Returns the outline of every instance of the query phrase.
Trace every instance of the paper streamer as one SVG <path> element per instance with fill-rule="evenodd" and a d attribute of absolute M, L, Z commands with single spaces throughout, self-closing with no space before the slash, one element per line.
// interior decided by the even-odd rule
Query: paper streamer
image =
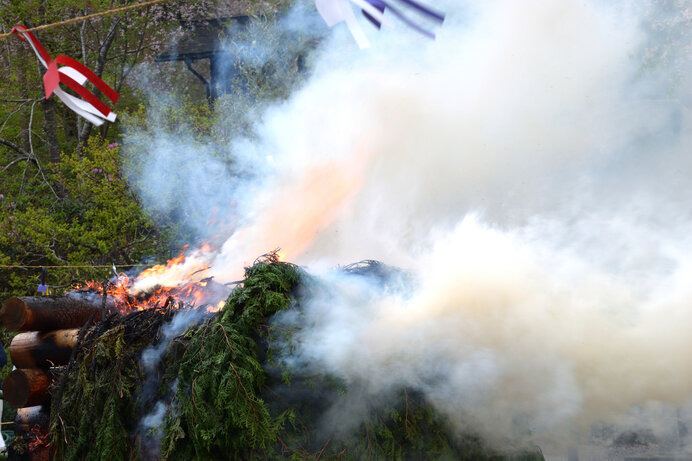
<path fill-rule="evenodd" d="M 363 9 L 363 15 L 378 29 L 380 29 L 382 24 L 378 19 L 373 16 L 367 11 Z M 372 6 L 376 8 L 380 13 L 384 14 L 386 4 L 380 0 L 368 0 L 368 3 L 372 4 Z"/>
<path fill-rule="evenodd" d="M 347 0 L 314 0 L 318 11 L 329 27 L 332 27 L 338 23 L 345 22 L 355 40 L 360 48 L 368 48 L 370 44 L 365 34 L 359 24 L 352 9 Z"/>
<path fill-rule="evenodd" d="M 350 31 L 360 48 L 365 48 L 370 45 L 368 40 L 357 20 L 350 4 L 354 4 L 359 8 L 366 19 L 379 29 L 383 25 L 391 25 L 384 13 L 388 11 L 408 26 L 431 39 L 435 38 L 434 33 L 426 29 L 407 17 L 401 10 L 393 5 L 394 0 L 315 0 L 316 8 L 328 26 L 332 27 L 341 22 L 345 22 Z M 421 4 L 414 0 L 397 0 L 402 4 L 433 21 L 440 23 L 444 21 L 444 14 L 440 13 Z"/>
<path fill-rule="evenodd" d="M 22 25 L 16 25 L 11 31 L 20 39 L 29 43 L 42 65 L 47 69 L 43 77 L 45 93 L 47 99 L 54 93 L 67 106 L 76 113 L 96 126 L 103 124 L 106 120 L 112 122 L 116 120 L 116 114 L 104 103 L 84 86 L 85 82 L 89 82 L 115 104 L 120 96 L 115 91 L 93 72 L 81 63 L 67 56 L 59 55 L 53 60 L 37 38 Z M 59 86 L 61 83 L 73 90 L 83 99 L 74 96 L 66 92 Z"/>

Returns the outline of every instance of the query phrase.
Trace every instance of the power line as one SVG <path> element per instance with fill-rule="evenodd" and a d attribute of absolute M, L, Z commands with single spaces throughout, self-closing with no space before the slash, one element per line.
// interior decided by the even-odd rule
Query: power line
<path fill-rule="evenodd" d="M 121 267 L 123 268 L 128 267 L 151 267 L 157 264 L 112 264 L 110 265 L 0 265 L 0 268 L 5 268 L 30 269 L 34 269 L 49 268 L 53 269 L 70 268 L 112 268 L 114 265 L 116 268 Z"/>

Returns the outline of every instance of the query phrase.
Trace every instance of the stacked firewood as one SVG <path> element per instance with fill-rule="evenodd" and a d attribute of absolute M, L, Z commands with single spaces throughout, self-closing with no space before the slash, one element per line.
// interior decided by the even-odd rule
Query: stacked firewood
<path fill-rule="evenodd" d="M 5 378 L 2 385 L 4 400 L 19 410 L 13 426 L 17 437 L 30 435 L 28 445 L 29 451 L 23 459 L 36 460 L 47 460 L 51 458 L 51 450 L 47 440 L 48 424 L 50 408 L 50 387 L 58 379 L 62 367 L 68 363 L 78 340 L 79 328 L 89 321 L 99 321 L 102 316 L 102 309 L 93 297 L 74 294 L 62 296 L 13 297 L 6 300 L 0 310 L 0 321 L 5 328 L 11 331 L 22 332 L 15 336 L 10 345 L 10 356 L 15 369 Z"/>

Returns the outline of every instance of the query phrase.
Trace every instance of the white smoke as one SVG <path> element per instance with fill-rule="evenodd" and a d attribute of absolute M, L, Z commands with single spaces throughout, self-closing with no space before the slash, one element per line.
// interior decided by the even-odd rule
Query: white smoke
<path fill-rule="evenodd" d="M 471 424 L 489 434 L 506 434 L 519 418 L 538 436 L 563 433 L 601 421 L 622 421 L 651 401 L 681 407 L 691 398 L 692 367 L 686 357 L 692 313 L 690 213 L 691 129 L 689 81 L 679 77 L 689 66 L 689 34 L 678 35 L 664 51 L 670 59 L 651 60 L 648 56 L 669 30 L 658 19 L 659 10 L 689 23 L 691 3 L 639 2 L 496 0 L 484 2 L 441 2 L 437 7 L 449 15 L 435 42 L 428 42 L 403 27 L 378 33 L 373 48 L 360 52 L 342 29 L 325 46 L 311 78 L 290 100 L 267 111 L 256 129 L 258 140 L 233 143 L 233 151 L 246 160 L 254 155 L 262 166 L 262 182 L 244 188 L 243 225 L 226 241 L 211 270 L 218 279 L 236 280 L 243 266 L 263 252 L 282 246 L 290 260 L 315 268 L 368 258 L 378 259 L 415 271 L 420 285 L 409 297 L 368 293 L 313 300 L 308 307 L 308 324 L 295 355 L 288 358 L 332 372 L 374 394 L 397 385 L 418 387 L 456 424 Z M 330 282 L 348 294 L 351 282 L 337 278 Z"/>
<path fill-rule="evenodd" d="M 149 375 L 155 373 L 166 350 L 169 346 L 172 340 L 182 334 L 190 327 L 199 323 L 210 315 L 203 309 L 193 309 L 195 308 L 176 311 L 171 321 L 163 326 L 161 330 L 161 339 L 156 346 L 151 346 L 145 349 L 142 353 L 141 361 L 145 372 Z"/>
<path fill-rule="evenodd" d="M 189 328 L 200 323 L 210 315 L 203 309 L 183 309 L 175 312 L 172 320 L 161 327 L 161 338 L 155 346 L 151 346 L 142 351 L 141 362 L 144 373 L 144 380 L 140 395 L 140 404 L 145 404 L 150 406 L 148 413 L 144 414 L 139 422 L 142 451 L 151 459 L 160 459 L 161 440 L 164 434 L 163 426 L 166 416 L 172 411 L 176 411 L 170 404 L 171 396 L 175 395 L 178 383 L 176 378 L 169 386 L 167 393 L 153 403 L 155 398 L 160 396 L 161 362 L 173 339 L 181 335 Z"/>
<path fill-rule="evenodd" d="M 412 45 L 399 35 L 384 37 L 374 50 L 354 56 L 341 51 L 326 57 L 314 80 L 289 103 L 268 116 L 263 138 L 273 155 L 278 178 L 258 212 L 260 223 L 289 188 L 283 186 L 314 164 L 334 162 L 363 172 L 357 193 L 342 200 L 337 218 L 321 229 L 297 261 L 310 264 L 376 258 L 417 271 L 421 285 L 411 299 L 347 296 L 313 301 L 298 353 L 307 362 L 377 393 L 402 384 L 421 389 L 459 427 L 469 424 L 487 434 L 511 434 L 520 418 L 534 435 L 565 434 L 598 421 L 612 421 L 653 400 L 681 407 L 690 397 L 692 370 L 686 358 L 690 320 L 690 216 L 684 199 L 690 191 L 689 110 L 679 98 L 687 89 L 647 75 L 641 58 L 649 39 L 642 23 L 647 8 L 597 2 L 498 1 L 464 8 L 449 6 L 450 20 L 435 43 Z M 260 242 L 231 237 L 218 261 L 229 267 L 248 247 Z M 297 203 L 308 210 L 316 205 L 310 199 Z M 312 191 L 318 203 L 325 191 Z M 301 220 L 300 208 L 291 219 Z"/>
<path fill-rule="evenodd" d="M 613 422 L 635 406 L 653 401 L 683 406 L 690 397 L 692 370 L 685 352 L 692 342 L 687 332 L 690 320 L 689 262 L 646 288 L 636 285 L 638 277 L 618 277 L 577 255 L 483 223 L 471 215 L 436 243 L 432 251 L 419 259 L 418 284 L 412 295 L 380 294 L 379 288 L 364 291 L 361 284 L 343 276 L 328 280 L 341 295 L 314 299 L 307 306 L 307 324 L 295 341 L 301 347 L 293 359 L 341 377 L 374 395 L 401 385 L 422 390 L 459 428 L 473 427 L 487 435 L 512 436 L 517 418 L 525 419 L 527 428 L 537 436 L 569 434 L 572 429 L 601 421 Z"/>

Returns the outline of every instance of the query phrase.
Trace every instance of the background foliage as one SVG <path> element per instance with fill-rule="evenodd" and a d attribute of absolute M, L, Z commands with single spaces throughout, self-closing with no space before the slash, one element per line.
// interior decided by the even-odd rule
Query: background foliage
<path fill-rule="evenodd" d="M 0 266 L 89 266 L 115 263 L 120 265 L 166 259 L 189 235 L 175 234 L 180 225 L 175 220 L 146 215 L 122 172 L 121 141 L 124 119 L 134 128 L 141 128 L 148 118 L 147 102 L 138 86 L 143 83 L 131 77 L 151 73 L 164 88 L 181 87 L 184 103 L 170 106 L 168 127 L 174 131 L 183 126 L 191 128 L 200 142 L 213 143 L 233 134 L 214 132 L 218 111 L 208 104 L 196 79 L 179 63 L 154 68 L 152 61 L 159 49 L 186 32 L 181 25 L 190 20 L 209 20 L 240 14 L 275 11 L 282 2 L 249 0 L 178 1 L 46 30 L 37 35 L 52 55 L 65 54 L 83 61 L 122 95 L 116 106 L 119 117 L 115 124 L 106 123 L 96 131 L 54 98 L 43 99 L 41 81 L 42 70 L 27 44 L 13 37 L 0 41 L 0 66 L 8 78 L 0 81 Z M 134 2 L 62 0 L 58 1 L 6 1 L 0 1 L 0 30 L 7 33 L 14 24 L 38 25 L 105 10 Z M 0 298 L 35 293 L 40 274 L 39 268 L 5 267 L 0 272 Z M 50 269 L 47 282 L 53 291 L 65 290 L 73 281 L 106 277 L 108 269 Z M 246 99 L 247 88 L 254 88 L 253 101 L 276 97 L 278 86 L 256 84 L 248 80 L 264 78 L 264 72 L 254 75 L 246 72 L 223 101 Z M 131 149 L 130 159 L 136 159 L 139 153 Z M 230 161 L 230 152 L 220 152 Z"/>
<path fill-rule="evenodd" d="M 165 4 L 46 30 L 36 34 L 52 56 L 63 54 L 82 61 L 122 95 L 115 108 L 119 118 L 95 130 L 54 98 L 44 99 L 41 78 L 43 71 L 28 44 L 12 37 L 0 41 L 0 132 L 0 302 L 11 295 L 34 295 L 41 278 L 40 266 L 51 265 L 62 267 L 48 269 L 46 282 L 52 294 L 68 290 L 76 281 L 109 278 L 113 270 L 92 266 L 161 262 L 176 253 L 180 244 L 187 243 L 178 223 L 147 214 L 123 173 L 122 142 L 123 122 L 129 120 L 134 127 L 147 120 L 147 102 L 140 88 L 143 82 L 133 78 L 152 69 L 160 89 L 176 88 L 186 102 L 170 110 L 177 115 L 169 123 L 173 131 L 183 125 L 192 127 L 200 140 L 211 135 L 217 111 L 205 100 L 198 81 L 179 63 L 152 64 L 157 52 L 187 32 L 181 24 L 191 20 L 209 20 L 241 14 L 270 14 L 289 2 L 280 0 L 177 0 Z M 16 23 L 34 27 L 138 2 L 132 0 L 0 0 L 0 32 L 7 33 Z M 15 334 L 0 328 L 0 342 L 7 347 Z M 11 407 L 5 406 L 5 421 L 13 417 Z M 3 378 L 12 369 L 10 362 L 0 373 Z"/>

